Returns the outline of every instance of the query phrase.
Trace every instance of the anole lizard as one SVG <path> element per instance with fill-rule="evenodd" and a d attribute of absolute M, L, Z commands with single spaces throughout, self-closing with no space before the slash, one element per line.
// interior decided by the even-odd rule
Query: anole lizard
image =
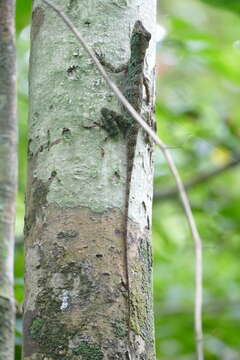
<path fill-rule="evenodd" d="M 126 137 L 127 149 L 127 180 L 126 203 L 125 243 L 126 255 L 126 272 L 129 307 L 129 336 L 130 334 L 131 323 L 130 282 L 130 266 L 131 266 L 128 252 L 129 244 L 129 220 L 129 206 L 132 175 L 135 153 L 138 134 L 140 128 L 136 121 L 132 119 L 131 115 L 124 109 L 122 114 L 117 113 L 104 107 L 101 111 L 103 127 L 111 137 L 116 137 L 120 132 Z M 126 77 L 123 88 L 123 93 L 127 99 L 137 112 L 140 113 L 141 111 L 143 99 L 143 86 L 145 86 L 147 98 L 149 97 L 149 93 L 144 75 L 144 64 L 146 52 L 152 35 L 145 29 L 141 21 L 136 21 L 132 33 L 130 47 L 131 45 L 131 53 L 130 58 L 126 66 L 114 71 L 112 65 L 111 67 L 101 59 L 99 60 L 111 70 L 109 71 L 119 72 L 124 69 L 126 73 Z M 134 359 L 134 351 L 126 352 L 126 354 L 130 360 Z"/>

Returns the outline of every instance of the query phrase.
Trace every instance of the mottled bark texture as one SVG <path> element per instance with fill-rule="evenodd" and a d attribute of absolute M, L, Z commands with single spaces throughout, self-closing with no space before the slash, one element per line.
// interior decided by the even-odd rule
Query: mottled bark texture
<path fill-rule="evenodd" d="M 141 132 L 137 145 L 137 155 L 135 159 L 129 210 L 131 224 L 130 239 L 126 249 L 125 234 L 127 159 L 126 139 L 122 136 L 112 140 L 101 125 L 101 107 L 107 107 L 120 112 L 121 108 L 115 96 L 111 93 L 89 58 L 73 36 L 53 11 L 37 0 L 33 4 L 30 69 L 30 95 L 27 202 L 25 226 L 26 288 L 24 323 L 24 360 L 77 360 L 124 359 L 151 360 L 155 359 L 153 333 L 151 273 L 151 244 L 150 239 L 152 188 L 152 147 L 147 137 Z M 155 11 L 155 1 L 139 0 L 59 0 L 58 4 L 79 28 L 90 45 L 116 66 L 128 62 L 130 47 L 130 35 L 135 21 L 141 19 L 151 33 L 154 27 Z M 154 61 L 154 38 L 150 46 L 146 63 L 146 75 L 152 88 Z M 130 290 L 127 286 L 126 251 L 130 260 Z M 144 101 L 142 112 L 146 117 L 151 115 L 152 107 Z M 120 86 L 125 74 L 110 74 Z"/>
<path fill-rule="evenodd" d="M 0 0 L 0 360 L 13 360 L 14 356 L 14 310 L 13 287 L 13 261 L 14 239 L 15 203 L 17 176 L 17 136 L 16 113 L 16 72 L 15 59 L 16 55 L 15 48 L 15 28 L 14 23 L 15 5 L 15 1 L 9 0 Z"/>

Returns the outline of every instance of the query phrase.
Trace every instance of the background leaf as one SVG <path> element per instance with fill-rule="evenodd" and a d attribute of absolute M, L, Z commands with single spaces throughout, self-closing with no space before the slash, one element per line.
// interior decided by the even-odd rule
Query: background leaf
<path fill-rule="evenodd" d="M 240 4 L 239 0 L 200 0 L 203 2 L 209 5 L 222 8 L 228 10 L 229 10 L 236 13 L 236 14 L 240 15 Z"/>
<path fill-rule="evenodd" d="M 20 33 L 23 28 L 27 26 L 30 22 L 31 11 L 31 7 L 32 1 L 30 0 L 16 0 L 16 29 L 17 33 Z"/>

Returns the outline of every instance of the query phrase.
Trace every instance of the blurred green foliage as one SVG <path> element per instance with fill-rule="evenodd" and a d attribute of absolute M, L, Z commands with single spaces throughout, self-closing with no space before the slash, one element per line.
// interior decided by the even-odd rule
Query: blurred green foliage
<path fill-rule="evenodd" d="M 30 0 L 16 0 L 16 30 L 18 35 L 24 27 L 25 27 L 30 24 L 31 9 L 32 1 Z"/>
<path fill-rule="evenodd" d="M 167 36 L 158 43 L 157 62 L 157 94 L 156 113 L 159 135 L 171 147 L 176 162 L 185 181 L 225 164 L 239 154 L 240 120 L 239 102 L 240 84 L 240 28 L 239 17 L 233 13 L 204 5 L 203 2 L 239 12 L 239 1 L 209 0 L 162 0 L 159 9 L 158 21 L 167 31 Z M 239 168 L 235 167 L 190 189 L 189 193 L 194 212 L 204 244 L 204 342 L 207 360 L 240 360 L 240 347 L 238 336 L 240 329 L 240 316 L 239 305 L 240 293 L 239 284 L 240 276 L 238 255 L 240 251 L 240 213 Z M 157 359 L 162 360 L 195 360 L 195 353 L 193 326 L 194 280 L 194 250 L 182 209 L 176 198 L 154 202 L 153 221 L 154 270 L 154 295 Z M 24 294 L 23 283 L 23 249 L 22 238 L 24 211 L 24 195 L 26 179 L 27 125 L 28 97 L 27 78 L 29 50 L 29 31 L 30 1 L 17 0 L 17 22 L 18 90 L 19 136 L 19 191 L 17 199 L 16 245 L 15 258 L 15 296 L 18 303 L 22 303 Z M 167 190 L 174 183 L 167 166 L 160 152 L 156 149 L 155 158 L 155 192 Z M 20 360 L 22 316 L 18 313 L 16 325 L 16 360 Z"/>
<path fill-rule="evenodd" d="M 172 153 L 184 180 L 187 181 L 209 170 L 225 165 L 239 154 L 240 121 L 239 110 L 240 74 L 239 70 L 240 56 L 240 28 L 239 17 L 232 13 L 203 5 L 200 1 L 188 0 L 161 0 L 158 22 L 167 29 L 167 36 L 159 43 L 157 57 L 158 76 L 157 81 L 157 103 L 156 110 L 159 134 L 169 146 L 173 147 Z M 240 249 L 240 227 L 239 210 L 240 206 L 239 177 L 239 170 L 237 166 L 189 190 L 190 199 L 203 241 L 204 263 L 204 341 L 206 360 L 236 360 L 240 358 L 240 347 L 237 335 L 240 329 L 240 312 L 237 307 L 240 298 L 238 260 L 238 253 Z M 195 360 L 195 350 L 193 330 L 194 282 L 194 249 L 179 201 L 166 199 L 155 203 L 153 215 L 155 311 L 157 358 L 163 360 Z M 155 192 L 164 191 L 174 184 L 160 152 L 156 150 Z M 233 2 L 224 2 L 227 6 Z"/>
<path fill-rule="evenodd" d="M 200 0 L 203 2 L 212 6 L 219 7 L 228 10 L 232 11 L 232 12 L 240 14 L 240 4 L 239 0 Z"/>

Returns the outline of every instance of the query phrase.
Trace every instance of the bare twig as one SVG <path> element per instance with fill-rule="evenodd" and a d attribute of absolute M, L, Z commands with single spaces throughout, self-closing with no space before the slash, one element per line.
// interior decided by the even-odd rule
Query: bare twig
<path fill-rule="evenodd" d="M 226 314 L 227 308 L 230 312 L 234 308 L 238 308 L 239 306 L 239 300 L 231 301 L 228 299 L 218 300 L 214 299 L 216 300 L 210 302 L 210 301 L 204 304 L 204 313 L 207 314 L 220 313 L 224 311 Z M 165 303 L 160 303 L 157 310 L 155 311 L 156 315 L 160 317 L 163 316 L 173 316 L 182 314 L 189 315 L 191 314 L 191 310 L 188 305 L 172 306 L 168 306 L 167 307 Z"/>
<path fill-rule="evenodd" d="M 234 159 L 233 159 L 226 164 L 215 169 L 212 169 L 202 174 L 201 174 L 185 183 L 184 186 L 185 189 L 188 189 L 194 186 L 202 183 L 228 170 L 233 167 L 234 167 L 240 163 L 240 156 L 239 156 Z M 171 188 L 164 190 L 166 191 L 156 192 L 154 194 L 154 202 L 171 199 L 175 198 L 178 194 L 178 190 L 176 186 Z"/>
<path fill-rule="evenodd" d="M 109 77 L 93 51 L 85 41 L 77 29 L 67 16 L 56 6 L 48 0 L 41 0 L 55 10 L 79 41 L 88 54 L 111 89 L 120 101 L 132 116 L 160 148 L 175 179 L 179 194 L 193 238 L 195 250 L 195 316 L 195 330 L 196 342 L 197 360 L 203 360 L 203 346 L 202 342 L 203 338 L 202 325 L 202 244 L 192 212 L 189 201 L 182 182 L 181 179 L 170 152 L 164 143 L 155 133 L 141 117 L 127 100 L 115 84 Z"/>

